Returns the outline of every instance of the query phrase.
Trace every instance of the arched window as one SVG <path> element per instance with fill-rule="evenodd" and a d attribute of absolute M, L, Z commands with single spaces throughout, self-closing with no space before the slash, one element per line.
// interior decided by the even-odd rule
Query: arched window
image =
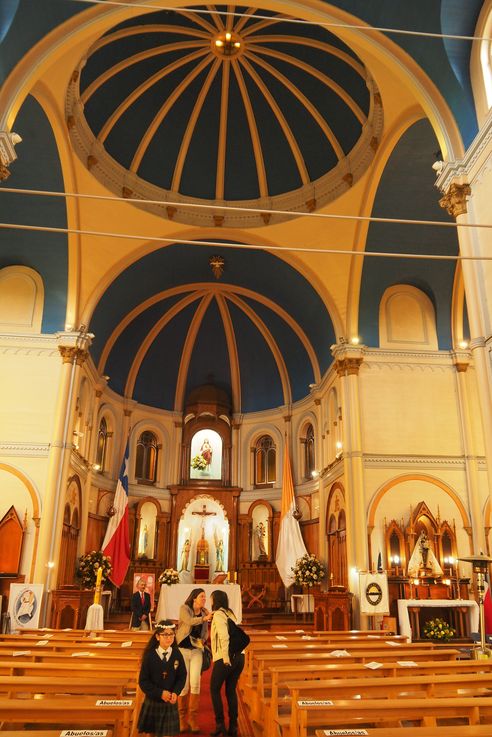
<path fill-rule="evenodd" d="M 157 475 L 157 466 L 158 452 L 159 448 L 155 434 L 150 431 L 144 431 L 140 436 L 137 442 L 136 456 L 135 475 L 138 481 L 146 483 L 155 483 Z"/>
<path fill-rule="evenodd" d="M 263 435 L 258 440 L 254 448 L 254 457 L 255 461 L 254 468 L 254 486 L 261 486 L 275 483 L 276 479 L 276 448 L 272 438 L 268 435 Z"/>
<path fill-rule="evenodd" d="M 106 454 L 108 438 L 108 428 L 106 419 L 103 417 L 100 422 L 97 438 L 96 457 L 95 463 L 96 465 L 96 470 L 103 472 L 105 469 Z"/>
<path fill-rule="evenodd" d="M 305 472 L 304 474 L 306 479 L 311 479 L 313 471 L 315 470 L 315 458 L 314 435 L 314 430 L 312 424 L 308 424 L 305 431 L 305 437 L 301 441 L 304 445 L 304 466 Z"/>

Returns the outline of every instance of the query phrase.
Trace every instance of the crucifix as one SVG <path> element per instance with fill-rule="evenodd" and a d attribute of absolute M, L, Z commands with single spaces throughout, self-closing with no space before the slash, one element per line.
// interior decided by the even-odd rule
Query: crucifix
<path fill-rule="evenodd" d="M 216 515 L 216 512 L 214 512 L 206 511 L 206 504 L 203 504 L 202 509 L 203 510 L 199 512 L 195 511 L 192 512 L 193 515 L 197 515 L 202 517 L 202 527 L 203 529 L 204 522 L 204 518 L 207 516 L 212 515 Z"/>

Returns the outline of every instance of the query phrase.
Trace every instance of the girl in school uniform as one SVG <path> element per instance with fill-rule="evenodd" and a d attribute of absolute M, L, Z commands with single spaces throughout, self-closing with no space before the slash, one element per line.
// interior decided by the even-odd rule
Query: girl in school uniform
<path fill-rule="evenodd" d="M 178 697 L 186 682 L 187 672 L 184 660 L 175 642 L 175 624 L 170 620 L 162 620 L 157 625 L 143 653 L 139 678 L 139 686 L 145 694 L 145 699 L 138 718 L 138 731 L 152 734 L 158 737 L 171 737 L 180 733 L 177 702 Z"/>

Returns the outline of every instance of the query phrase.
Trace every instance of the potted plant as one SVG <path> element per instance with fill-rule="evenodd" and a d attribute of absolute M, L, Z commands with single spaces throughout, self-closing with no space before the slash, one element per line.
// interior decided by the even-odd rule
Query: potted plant
<path fill-rule="evenodd" d="M 424 625 L 423 630 L 424 637 L 433 640 L 447 642 L 451 640 L 455 636 L 456 632 L 444 619 L 436 618 L 427 621 Z"/>
<path fill-rule="evenodd" d="M 319 584 L 326 574 L 325 568 L 316 556 L 312 554 L 306 554 L 297 560 L 295 565 L 292 569 L 294 576 L 294 582 L 299 585 L 306 586 L 310 588 Z"/>
<path fill-rule="evenodd" d="M 83 589 L 94 589 L 96 585 L 97 571 L 102 567 L 102 575 L 101 584 L 102 586 L 112 570 L 111 560 L 109 556 L 104 555 L 102 551 L 93 551 L 80 556 L 76 575 Z"/>
<path fill-rule="evenodd" d="M 167 585 L 169 586 L 173 584 L 179 583 L 179 574 L 177 570 L 170 568 L 163 570 L 158 580 L 161 585 Z"/>

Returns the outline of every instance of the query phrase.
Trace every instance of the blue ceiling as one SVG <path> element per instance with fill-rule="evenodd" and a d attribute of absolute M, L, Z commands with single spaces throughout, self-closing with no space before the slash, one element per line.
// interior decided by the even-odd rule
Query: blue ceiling
<path fill-rule="evenodd" d="M 157 321 L 187 295 L 200 291 L 219 290 L 224 298 L 230 318 L 239 361 L 241 385 L 240 410 L 247 413 L 285 404 L 279 372 L 272 349 L 275 343 L 285 362 L 292 401 L 300 399 L 309 393 L 308 385 L 315 381 L 314 369 L 306 348 L 292 325 L 298 325 L 316 357 L 321 375 L 331 363 L 330 347 L 335 341 L 333 326 L 326 307 L 318 294 L 304 277 L 282 260 L 265 252 L 179 245 L 173 245 L 150 253 L 123 271 L 106 291 L 96 308 L 89 329 L 96 335 L 91 352 L 97 365 L 106 343 L 114 329 L 127 314 L 151 297 L 163 293 L 163 298 L 137 315 L 121 333 L 101 370 L 110 377 L 110 387 L 124 395 L 129 370 L 140 345 Z M 189 328 L 203 295 L 198 295 L 192 304 L 180 310 L 161 331 L 145 356 L 136 380 L 133 398 L 142 403 L 173 410 L 181 355 Z M 212 299 L 199 328 L 185 379 L 186 393 L 214 377 L 214 383 L 231 392 L 231 369 L 223 322 L 216 301 Z M 223 277 L 217 282 L 208 263 L 212 255 L 221 255 L 225 262 Z M 166 290 L 183 287 L 179 295 L 166 296 Z M 262 331 L 262 324 L 268 330 L 266 338 Z M 280 315 L 275 311 L 276 307 L 285 312 Z"/>

